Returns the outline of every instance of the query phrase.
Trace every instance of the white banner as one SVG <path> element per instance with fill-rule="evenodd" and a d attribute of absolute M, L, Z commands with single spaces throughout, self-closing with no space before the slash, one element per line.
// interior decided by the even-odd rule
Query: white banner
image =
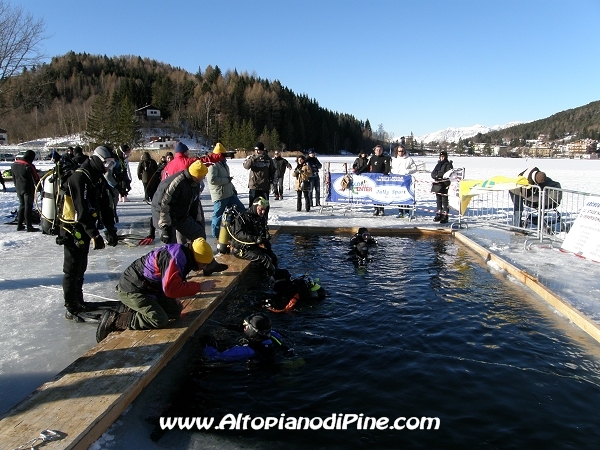
<path fill-rule="evenodd" d="M 592 260 L 596 262 L 600 262 L 600 197 L 590 197 L 587 201 L 566 237 L 561 247 L 562 250 L 574 253 L 579 256 Z"/>

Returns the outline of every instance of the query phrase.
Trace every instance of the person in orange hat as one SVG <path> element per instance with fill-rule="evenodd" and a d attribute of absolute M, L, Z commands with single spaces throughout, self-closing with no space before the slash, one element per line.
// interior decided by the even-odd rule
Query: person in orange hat
<path fill-rule="evenodd" d="M 213 214 L 211 224 L 211 230 L 213 238 L 218 238 L 220 230 L 223 213 L 227 208 L 234 207 L 240 212 L 244 212 L 246 208 L 240 200 L 237 194 L 235 187 L 232 182 L 233 177 L 230 174 L 230 170 L 225 157 L 226 149 L 221 143 L 217 143 L 210 158 L 213 163 L 208 169 L 207 179 L 209 187 L 211 198 L 213 202 Z"/>
<path fill-rule="evenodd" d="M 184 243 L 188 240 L 192 241 L 200 237 L 206 238 L 204 215 L 200 201 L 200 186 L 209 171 L 206 165 L 200 161 L 195 161 L 186 169 L 174 174 L 161 181 L 152 200 L 152 218 L 154 226 L 161 231 L 160 239 L 164 243 Z"/>

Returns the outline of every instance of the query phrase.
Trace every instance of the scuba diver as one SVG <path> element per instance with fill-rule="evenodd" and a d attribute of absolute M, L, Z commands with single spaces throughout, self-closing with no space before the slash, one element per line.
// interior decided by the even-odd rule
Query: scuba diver
<path fill-rule="evenodd" d="M 274 281 L 273 288 L 275 295 L 263 301 L 262 306 L 268 310 L 275 313 L 280 313 L 293 310 L 296 305 L 301 305 L 313 301 L 322 301 L 327 295 L 325 289 L 318 284 L 319 279 L 313 279 L 306 275 L 293 279 L 287 269 L 277 269 L 273 275 Z"/>
<path fill-rule="evenodd" d="M 361 227 L 352 237 L 350 241 L 351 246 L 351 250 L 348 252 L 349 258 L 357 267 L 364 267 L 368 262 L 372 261 L 373 258 L 369 256 L 368 249 L 369 251 L 369 246 L 378 244 L 377 240 L 371 235 L 367 228 Z"/>
<path fill-rule="evenodd" d="M 349 260 L 353 262 L 357 267 L 364 266 L 369 262 L 374 259 L 369 255 L 368 250 L 368 245 L 364 242 L 359 242 L 353 246 L 351 250 L 348 252 Z"/>
<path fill-rule="evenodd" d="M 234 346 L 223 351 L 219 351 L 215 342 L 213 342 L 203 349 L 203 353 L 206 358 L 217 361 L 225 361 L 256 360 L 260 362 L 274 362 L 277 352 L 282 352 L 284 356 L 294 356 L 294 349 L 284 344 L 284 337 L 279 333 L 271 329 L 271 321 L 268 316 L 262 313 L 255 313 L 245 318 L 241 325 L 235 325 L 219 324 L 233 331 L 243 332 L 244 336 L 238 345 Z"/>
<path fill-rule="evenodd" d="M 372 237 L 372 236 L 366 227 L 362 227 L 351 237 L 350 244 L 355 247 L 358 243 L 363 242 L 367 245 L 377 245 L 378 243 L 376 239 Z"/>
<path fill-rule="evenodd" d="M 273 274 L 277 266 L 278 258 L 272 250 L 270 241 L 271 237 L 268 229 L 266 216 L 269 206 L 269 201 L 262 197 L 257 197 L 253 202 L 251 207 L 234 218 L 229 226 L 229 230 L 231 237 L 232 254 L 238 258 L 245 259 L 259 264 L 265 267 L 269 274 Z"/>

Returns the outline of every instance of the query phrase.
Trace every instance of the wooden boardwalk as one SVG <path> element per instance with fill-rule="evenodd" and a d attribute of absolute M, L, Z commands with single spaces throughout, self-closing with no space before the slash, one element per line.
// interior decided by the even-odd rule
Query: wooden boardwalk
<path fill-rule="evenodd" d="M 4 415 L 0 423 L 0 450 L 11 450 L 39 436 L 41 431 L 47 429 L 61 432 L 65 436 L 61 440 L 45 443 L 43 449 L 86 449 L 97 440 L 144 388 L 182 347 L 188 339 L 203 323 L 237 283 L 247 268 L 249 263 L 229 255 L 217 256 L 218 261 L 228 264 L 229 268 L 226 272 L 210 277 L 192 277 L 197 281 L 212 279 L 218 280 L 215 291 L 201 293 L 198 297 L 183 299 L 184 308 L 181 319 L 173 323 L 170 328 L 146 331 L 136 331 L 130 330 L 119 333 L 113 333 L 58 374 L 53 381 L 46 383 Z"/>

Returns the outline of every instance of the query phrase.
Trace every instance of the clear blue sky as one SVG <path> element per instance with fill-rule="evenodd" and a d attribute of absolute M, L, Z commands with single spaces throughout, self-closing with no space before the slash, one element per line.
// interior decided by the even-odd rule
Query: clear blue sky
<path fill-rule="evenodd" d="M 412 132 L 417 136 L 449 127 L 471 126 L 477 124 L 492 126 L 510 122 L 535 120 L 600 99 L 600 0 L 209 0 L 9 0 L 45 21 L 49 38 L 44 42 L 48 56 L 62 55 L 69 51 L 115 56 L 128 54 L 146 57 L 186 69 L 193 73 L 210 65 L 247 72 L 271 80 L 277 79 L 297 94 L 306 94 L 327 109 L 350 114 L 361 120 L 368 119 L 375 130 L 380 123 L 397 138 Z"/>

